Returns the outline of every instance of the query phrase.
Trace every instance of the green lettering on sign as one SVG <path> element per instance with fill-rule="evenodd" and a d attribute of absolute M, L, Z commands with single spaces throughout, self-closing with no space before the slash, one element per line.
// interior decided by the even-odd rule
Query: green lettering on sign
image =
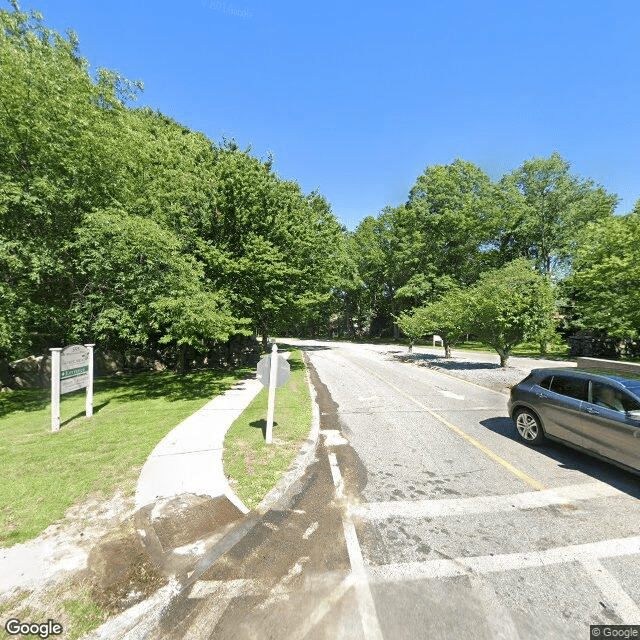
<path fill-rule="evenodd" d="M 73 377 L 87 373 L 89 368 L 87 364 L 86 366 L 61 371 L 60 378 L 63 379 Z"/>

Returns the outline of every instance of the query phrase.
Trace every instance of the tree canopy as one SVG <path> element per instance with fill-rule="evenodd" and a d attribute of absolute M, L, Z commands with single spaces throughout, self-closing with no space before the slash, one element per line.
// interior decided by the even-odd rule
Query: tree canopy
<path fill-rule="evenodd" d="M 632 341 L 640 336 L 640 313 L 635 294 L 640 282 L 638 246 L 640 205 L 628 216 L 613 216 L 617 198 L 590 179 L 570 173 L 570 164 L 557 153 L 528 160 L 496 181 L 468 160 L 428 166 L 416 179 L 405 202 L 364 218 L 353 232 L 346 232 L 320 192 L 304 193 L 296 182 L 276 175 L 271 157 L 258 158 L 229 139 L 215 142 L 151 108 L 135 108 L 135 98 L 144 86 L 103 68 L 94 71 L 81 55 L 78 36 L 49 29 L 37 12 L 22 12 L 14 2 L 12 11 L 0 10 L 0 337 L 0 359 L 15 359 L 72 341 L 97 341 L 102 348 L 150 350 L 178 363 L 236 335 L 285 333 L 327 336 L 329 332 L 398 338 L 401 330 L 413 338 L 437 332 L 449 347 L 466 331 L 494 346 L 504 359 L 517 341 L 549 332 L 550 301 L 558 290 L 564 299 L 563 323 L 567 329 L 586 329 Z M 561 284 L 554 289 L 546 276 Z"/>
<path fill-rule="evenodd" d="M 170 360 L 188 350 L 201 351 L 236 334 L 282 331 L 311 322 L 334 295 L 346 256 L 344 232 L 321 193 L 304 194 L 297 183 L 281 179 L 272 169 L 272 158 L 258 159 L 229 139 L 216 143 L 154 110 L 130 106 L 141 86 L 103 68 L 92 74 L 88 62 L 80 56 L 78 37 L 71 32 L 62 35 L 46 27 L 40 14 L 21 12 L 15 5 L 13 11 L 0 10 L 0 142 L 4 151 L 0 158 L 0 358 L 17 358 L 47 347 L 71 341 L 98 341 L 101 348 L 165 350 Z"/>

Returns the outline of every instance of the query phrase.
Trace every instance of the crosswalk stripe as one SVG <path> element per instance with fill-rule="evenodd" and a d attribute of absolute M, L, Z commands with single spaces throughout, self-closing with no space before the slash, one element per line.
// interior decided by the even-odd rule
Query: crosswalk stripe
<path fill-rule="evenodd" d="M 401 582 L 423 579 L 460 576 L 476 573 L 481 574 L 547 566 L 574 562 L 592 558 L 605 558 L 640 554 L 640 536 L 627 538 L 614 539 L 555 548 L 542 551 L 531 551 L 522 553 L 481 556 L 460 557 L 453 559 L 438 559 L 419 562 L 400 563 L 367 567 L 367 571 L 373 583 Z"/>
<path fill-rule="evenodd" d="M 360 504 L 351 508 L 352 515 L 374 520 L 393 518 L 411 518 L 440 517 L 495 512 L 506 512 L 564 504 L 603 497 L 612 497 L 624 495 L 623 492 L 603 482 L 591 482 L 533 492 L 527 492 L 515 494 L 432 500 L 375 502 Z"/>

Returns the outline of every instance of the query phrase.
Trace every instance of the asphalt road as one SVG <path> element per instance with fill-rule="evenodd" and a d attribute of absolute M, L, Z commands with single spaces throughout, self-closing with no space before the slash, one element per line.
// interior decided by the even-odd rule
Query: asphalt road
<path fill-rule="evenodd" d="M 299 341 L 310 361 L 320 406 L 322 442 L 316 463 L 310 468 L 289 506 L 271 514 L 184 593 L 158 630 L 158 638 L 424 638 L 510 639 L 589 638 L 589 624 L 640 624 L 640 487 L 639 478 L 555 443 L 534 449 L 520 442 L 506 412 L 506 395 L 423 368 L 399 362 L 377 346 Z"/>

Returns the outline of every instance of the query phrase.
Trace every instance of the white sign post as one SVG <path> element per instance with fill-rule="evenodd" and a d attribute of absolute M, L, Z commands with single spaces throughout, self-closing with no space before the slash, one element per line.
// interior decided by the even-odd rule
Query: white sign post
<path fill-rule="evenodd" d="M 277 344 L 274 342 L 272 349 L 270 368 L 267 417 L 266 432 L 266 444 L 272 444 L 272 432 L 274 416 L 275 394 L 277 374 L 278 359 L 277 352 Z"/>
<path fill-rule="evenodd" d="M 277 344 L 274 343 L 272 347 L 272 353 L 262 358 L 258 364 L 257 371 L 257 376 L 261 381 L 263 385 L 269 387 L 268 399 L 267 422 L 266 426 L 265 441 L 268 445 L 272 443 L 272 433 L 274 417 L 275 397 L 275 389 L 285 384 L 289 377 L 290 373 L 290 367 L 288 362 L 282 357 L 278 357 L 277 350 Z"/>
<path fill-rule="evenodd" d="M 60 430 L 60 395 L 86 387 L 86 396 L 85 409 L 86 417 L 91 417 L 93 413 L 93 351 L 94 343 L 83 345 L 73 345 L 63 348 L 51 348 L 51 381 L 52 433 Z"/>
<path fill-rule="evenodd" d="M 51 348 L 51 412 L 52 432 L 56 432 L 60 430 L 60 354 L 63 348 Z"/>

